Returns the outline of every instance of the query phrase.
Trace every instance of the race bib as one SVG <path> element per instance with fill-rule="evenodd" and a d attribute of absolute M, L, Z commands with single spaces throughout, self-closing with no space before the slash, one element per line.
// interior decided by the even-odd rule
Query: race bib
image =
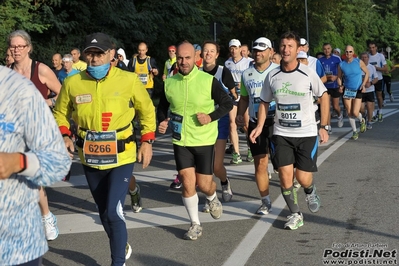
<path fill-rule="evenodd" d="M 299 103 L 295 103 L 297 104 L 278 104 L 276 110 L 276 114 L 280 125 L 284 127 L 301 127 L 302 120 L 301 115 L 301 108 Z"/>
<path fill-rule="evenodd" d="M 148 79 L 148 74 L 138 74 L 138 76 L 140 80 L 143 84 L 143 85 L 147 85 Z"/>
<path fill-rule="evenodd" d="M 177 140 L 181 140 L 181 136 L 182 126 L 183 116 L 172 113 L 170 113 L 170 120 L 172 124 L 172 128 L 173 134 L 172 132 L 172 137 Z"/>
<path fill-rule="evenodd" d="M 343 98 L 350 99 L 355 99 L 357 94 L 357 90 L 350 90 L 346 88 L 344 92 Z"/>
<path fill-rule="evenodd" d="M 100 132 L 92 131 L 87 131 L 84 141 L 83 148 L 83 153 L 86 164 L 96 166 L 103 166 L 116 164 L 118 163 L 117 148 L 117 144 L 116 131 L 104 131 Z"/>

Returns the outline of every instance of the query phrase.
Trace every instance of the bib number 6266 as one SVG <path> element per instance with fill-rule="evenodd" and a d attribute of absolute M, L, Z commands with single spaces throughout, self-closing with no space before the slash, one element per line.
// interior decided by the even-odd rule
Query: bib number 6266
<path fill-rule="evenodd" d="M 105 145 L 97 144 L 90 144 L 88 148 L 91 153 L 107 153 L 111 152 L 111 148 L 109 144 Z"/>

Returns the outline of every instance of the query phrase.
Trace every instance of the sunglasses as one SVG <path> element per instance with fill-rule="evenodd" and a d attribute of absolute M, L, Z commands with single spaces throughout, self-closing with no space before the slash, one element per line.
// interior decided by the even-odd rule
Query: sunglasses
<path fill-rule="evenodd" d="M 266 43 L 258 42 L 254 42 L 253 45 L 253 47 L 259 46 L 264 48 L 268 48 L 268 45 Z"/>
<path fill-rule="evenodd" d="M 167 52 L 175 52 L 175 50 L 170 50 Z"/>
<path fill-rule="evenodd" d="M 353 53 L 353 51 L 345 51 L 345 53 Z"/>

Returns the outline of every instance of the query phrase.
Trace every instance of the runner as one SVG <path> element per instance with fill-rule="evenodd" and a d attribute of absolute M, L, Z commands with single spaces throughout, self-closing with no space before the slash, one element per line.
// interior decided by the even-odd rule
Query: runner
<path fill-rule="evenodd" d="M 37 266 L 42 265 L 42 257 L 48 250 L 41 216 L 38 203 L 40 186 L 48 186 L 60 180 L 66 175 L 71 164 L 71 160 L 63 143 L 62 138 L 52 115 L 42 96 L 29 79 L 5 67 L 0 66 L 0 81 L 1 85 L 0 96 L 0 121 L 4 127 L 0 127 L 0 190 L 0 265 L 22 265 Z M 28 45 L 20 40 L 13 40 L 10 46 L 13 53 L 17 54 L 16 50 L 29 50 Z"/>
<path fill-rule="evenodd" d="M 270 103 L 274 99 L 276 103 L 276 111 L 272 142 L 272 160 L 278 169 L 282 194 L 291 213 L 284 228 L 294 230 L 303 226 L 303 216 L 299 209 L 296 192 L 293 186 L 294 165 L 296 169 L 296 178 L 304 189 L 308 206 L 311 212 L 317 212 L 320 207 L 320 199 L 316 192 L 312 172 L 317 171 L 317 152 L 318 142 L 325 143 L 329 140 L 327 118 L 329 114 L 329 102 L 325 87 L 318 76 L 313 70 L 297 61 L 297 54 L 300 49 L 300 37 L 291 31 L 281 35 L 280 50 L 282 58 L 280 67 L 270 71 L 265 80 L 260 97 L 260 103 L 257 118 L 257 125 L 250 135 L 251 143 L 259 142 L 258 136 L 262 133 L 265 120 L 267 116 Z M 319 97 L 321 110 L 321 127 L 318 132 L 315 117 L 314 97 Z M 321 139 L 317 138 L 318 133 Z"/>
<path fill-rule="evenodd" d="M 218 134 L 214 149 L 215 149 L 214 168 L 214 175 L 220 179 L 222 190 L 222 199 L 226 202 L 231 201 L 233 194 L 231 187 L 231 182 L 227 176 L 227 172 L 224 163 L 224 159 L 225 149 L 229 132 L 229 114 L 226 114 L 218 120 Z M 225 67 L 217 65 L 217 59 L 219 55 L 220 47 L 215 41 L 206 41 L 203 45 L 202 57 L 203 59 L 203 66 L 202 70 L 207 73 L 214 76 L 220 83 L 224 89 L 231 97 L 232 101 L 238 97 L 235 92 L 235 84 L 231 72 Z M 210 207 L 207 201 L 202 212 L 210 212 Z"/>
<path fill-rule="evenodd" d="M 369 54 L 367 53 L 362 53 L 360 56 L 361 60 L 363 61 L 367 68 L 369 72 L 369 81 L 366 82 L 365 86 L 366 90 L 362 95 L 362 103 L 360 113 L 365 114 L 366 109 L 367 111 L 367 125 L 366 129 L 368 130 L 372 129 L 372 123 L 371 125 L 374 109 L 375 104 L 374 89 L 374 84 L 378 83 L 378 78 L 375 67 L 373 65 L 369 64 Z M 363 75 L 365 74 L 364 72 Z"/>
<path fill-rule="evenodd" d="M 30 58 L 31 51 L 33 50 L 31 39 L 28 33 L 22 30 L 18 30 L 11 33 L 8 37 L 8 44 L 15 62 L 10 66 L 13 70 L 21 74 L 32 81 L 38 90 L 39 90 L 49 107 L 53 107 L 60 91 L 61 85 L 54 73 L 48 66 L 42 63 L 35 61 Z M 58 236 L 59 232 L 55 215 L 50 212 L 47 196 L 44 187 L 40 187 L 39 192 L 40 199 L 39 200 L 39 205 L 41 210 L 43 222 L 45 229 L 46 240 L 55 240 Z M 54 93 L 54 97 L 50 99 L 48 97 L 50 93 Z"/>
<path fill-rule="evenodd" d="M 216 120 L 224 116 L 232 107 L 231 99 L 217 80 L 213 76 L 198 70 L 195 64 L 195 47 L 190 43 L 184 42 L 177 47 L 177 58 L 179 73 L 165 80 L 157 113 L 157 117 L 160 122 L 158 129 L 161 134 L 165 133 L 170 119 L 172 124 L 174 153 L 177 169 L 183 184 L 182 199 L 190 219 L 191 223 L 189 230 L 185 233 L 183 238 L 187 240 L 195 240 L 202 235 L 202 226 L 199 220 L 198 207 L 198 195 L 196 191 L 196 186 L 206 195 L 206 199 L 210 207 L 210 214 L 215 219 L 219 219 L 223 213 L 222 205 L 216 194 L 216 184 L 213 180 L 213 169 L 214 147 L 218 133 Z M 170 109 L 170 118 L 167 118 L 169 107 Z M 215 110 L 215 104 L 219 105 Z"/>
<path fill-rule="evenodd" d="M 152 144 L 155 138 L 155 115 L 152 102 L 142 83 L 136 74 L 111 66 L 110 62 L 114 55 L 114 50 L 109 36 L 102 33 L 94 33 L 86 37 L 86 44 L 84 54 L 88 63 L 87 70 L 66 79 L 54 109 L 54 115 L 64 139 L 66 147 L 74 152 L 74 145 L 70 138 L 69 123 L 69 114 L 77 118 L 78 130 L 78 151 L 89 187 L 97 207 L 101 221 L 109 239 L 113 266 L 121 266 L 130 257 L 132 250 L 127 241 L 127 231 L 123 212 L 123 208 L 136 156 L 136 144 L 132 135 L 133 127 L 131 122 L 136 112 L 139 114 L 141 126 L 141 145 L 136 159 L 143 164 L 143 169 L 148 166 L 152 157 Z"/>
<path fill-rule="evenodd" d="M 232 57 L 225 61 L 225 66 L 231 71 L 234 80 L 236 84 L 236 92 L 238 96 L 241 95 L 239 91 L 241 78 L 243 71 L 250 67 L 252 59 L 243 57 L 241 54 L 241 42 L 236 39 L 232 39 L 229 43 L 229 50 Z M 239 143 L 239 139 L 238 135 L 236 122 L 237 108 L 239 97 L 238 98 L 235 100 L 233 108 L 229 113 L 230 119 L 230 139 L 232 150 L 232 160 L 229 162 L 232 164 L 238 164 L 242 163 L 242 159 L 240 154 Z M 248 146 L 247 161 L 252 162 L 253 158 Z M 246 119 L 245 128 L 247 127 L 248 123 L 248 113 L 246 113 L 244 117 Z"/>
<path fill-rule="evenodd" d="M 260 100 L 260 96 L 264 81 L 268 73 L 273 69 L 280 66 L 271 62 L 270 61 L 271 44 L 270 40 L 264 37 L 260 37 L 253 42 L 253 54 L 255 65 L 249 68 L 243 72 L 241 82 L 241 96 L 238 107 L 237 122 L 239 126 L 245 124 L 243 116 L 248 107 L 250 119 L 248 130 L 249 136 L 257 124 L 257 114 Z M 274 100 L 270 105 L 268 115 L 261 133 L 256 143 L 249 143 L 252 155 L 254 156 L 255 176 L 256 183 L 261 197 L 261 205 L 256 212 L 258 214 L 268 214 L 271 210 L 271 200 L 269 194 L 268 161 L 269 145 L 273 130 L 273 122 L 275 110 Z"/>
<path fill-rule="evenodd" d="M 343 93 L 343 99 L 345 108 L 348 112 L 349 122 L 352 128 L 353 132 L 352 139 L 357 140 L 359 136 L 358 131 L 357 133 L 355 118 L 359 119 L 360 125 L 360 131 L 361 133 L 365 132 L 366 128 L 366 122 L 361 113 L 360 114 L 360 110 L 362 99 L 362 93 L 366 92 L 365 84 L 369 79 L 369 72 L 364 62 L 357 58 L 354 58 L 354 48 L 348 44 L 345 49 L 346 59 L 339 64 L 338 71 L 338 76 L 337 81 L 339 88 L 340 93 Z M 362 76 L 362 70 L 366 74 Z"/>

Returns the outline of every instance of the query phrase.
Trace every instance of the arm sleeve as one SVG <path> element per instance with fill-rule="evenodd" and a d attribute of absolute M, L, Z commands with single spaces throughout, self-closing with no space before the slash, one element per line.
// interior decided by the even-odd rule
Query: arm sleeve
<path fill-rule="evenodd" d="M 164 121 L 167 117 L 167 113 L 170 105 L 166 98 L 165 91 L 165 86 L 163 82 L 163 86 L 162 89 L 160 93 L 160 100 L 157 109 L 157 118 L 158 122 L 160 122 Z"/>
<path fill-rule="evenodd" d="M 214 121 L 220 118 L 226 114 L 233 108 L 233 104 L 230 97 L 229 96 L 222 87 L 218 80 L 215 78 L 213 78 L 212 85 L 212 99 L 214 99 L 215 103 L 219 105 L 217 109 L 208 115 L 211 117 L 212 121 Z"/>
<path fill-rule="evenodd" d="M 222 81 L 225 86 L 230 90 L 234 89 L 235 87 L 235 83 L 232 75 L 230 71 L 227 67 L 223 67 L 222 77 Z"/>

